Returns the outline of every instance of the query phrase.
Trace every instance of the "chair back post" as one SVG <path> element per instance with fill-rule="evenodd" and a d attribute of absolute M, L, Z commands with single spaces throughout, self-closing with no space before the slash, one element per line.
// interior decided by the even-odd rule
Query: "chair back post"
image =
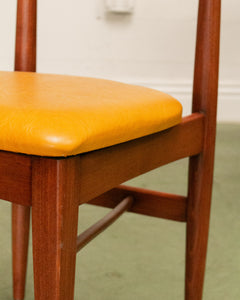
<path fill-rule="evenodd" d="M 198 22 L 196 47 L 194 80 L 193 91 L 193 99 L 192 112 L 203 112 L 206 116 L 206 131 L 207 135 L 211 130 L 211 135 L 215 130 L 217 105 L 218 87 L 219 53 L 220 25 L 221 0 L 199 0 Z M 215 137 L 213 137 L 213 138 L 215 142 Z"/>
<path fill-rule="evenodd" d="M 37 0 L 18 0 L 17 5 L 17 20 L 16 33 L 15 56 L 15 71 L 21 71 L 36 72 L 36 42 Z M 13 277 L 13 289 L 14 299 L 24 299 L 27 262 L 29 234 L 30 208 L 31 207 L 19 205 L 13 202 L 12 207 L 12 241 Z"/>
<path fill-rule="evenodd" d="M 36 39 L 37 17 L 37 0 L 18 0 L 17 7 L 17 18 L 16 35 L 15 58 L 15 71 L 23 71 L 36 72 Z"/>
<path fill-rule="evenodd" d="M 205 119 L 203 137 L 203 147 L 201 153 L 190 158 L 188 187 L 187 230 L 186 271 L 185 300 L 194 299 L 198 300 L 202 299 L 205 266 L 206 262 L 211 202 L 213 174 L 216 128 L 216 116 L 217 106 L 218 84 L 219 47 L 220 25 L 220 16 L 221 0 L 199 0 L 199 7 L 197 37 L 195 63 L 195 69 L 193 91 L 193 103 L 192 112 L 200 112 L 205 115 Z"/>

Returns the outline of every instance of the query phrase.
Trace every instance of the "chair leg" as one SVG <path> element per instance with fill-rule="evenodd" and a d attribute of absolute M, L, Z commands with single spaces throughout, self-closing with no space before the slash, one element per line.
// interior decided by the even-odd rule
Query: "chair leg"
<path fill-rule="evenodd" d="M 189 194 L 188 203 L 187 226 L 187 239 L 186 262 L 186 272 L 185 295 L 185 300 L 202 300 L 204 278 L 207 249 L 209 226 L 211 200 L 212 180 L 212 169 L 211 162 L 209 165 L 202 155 L 190 158 L 189 177 Z"/>
<path fill-rule="evenodd" d="M 76 251 L 77 225 L 78 221 L 78 207 L 77 190 L 75 184 L 76 174 L 75 170 L 74 160 L 69 159 L 56 160 L 44 158 L 38 158 L 33 163 L 33 182 L 32 209 L 33 243 L 34 284 L 35 292 L 35 300 L 74 300 L 74 285 L 75 273 Z"/>
<path fill-rule="evenodd" d="M 30 212 L 30 207 L 26 207 L 21 205 L 12 204 L 12 253 L 13 275 L 13 296 L 15 300 L 24 300 L 26 277 L 26 273 L 28 252 L 29 234 Z"/>

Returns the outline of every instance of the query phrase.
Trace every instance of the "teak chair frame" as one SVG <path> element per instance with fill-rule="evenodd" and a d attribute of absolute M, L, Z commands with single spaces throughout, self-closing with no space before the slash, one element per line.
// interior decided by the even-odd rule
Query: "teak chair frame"
<path fill-rule="evenodd" d="M 114 146 L 91 152 L 64 158 L 43 157 L 0 151 L 0 198 L 12 202 L 13 280 L 14 300 L 22 300 L 24 296 L 29 228 L 30 206 L 32 208 L 33 251 L 35 296 L 35 300 L 74 300 L 74 285 L 76 253 L 95 236 L 110 224 L 125 210 L 151 216 L 175 220 L 187 223 L 186 266 L 185 300 L 201 300 L 202 296 L 207 247 L 214 159 L 218 81 L 219 49 L 220 19 L 221 0 L 200 0 L 199 5 L 192 114 L 184 118 L 180 124 L 167 130 Z M 163 165 L 185 157 L 189 157 L 189 187 L 187 197 L 162 193 L 119 185 L 127 180 Z M 36 71 L 36 22 L 37 0 L 18 0 L 15 63 L 15 71 Z M 88 203 L 108 207 L 117 206 L 110 214 L 79 236 L 76 244 L 79 204 Z"/>

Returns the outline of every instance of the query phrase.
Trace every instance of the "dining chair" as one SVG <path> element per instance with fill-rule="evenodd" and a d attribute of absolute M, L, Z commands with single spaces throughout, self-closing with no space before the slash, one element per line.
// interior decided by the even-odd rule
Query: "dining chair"
<path fill-rule="evenodd" d="M 35 300 L 73 300 L 76 253 L 113 222 L 126 210 L 139 214 L 168 219 L 186 223 L 186 259 L 185 300 L 201 300 L 202 296 L 207 248 L 214 159 L 218 81 L 220 17 L 220 0 L 199 0 L 199 6 L 192 108 L 192 114 L 182 119 L 180 103 L 169 95 L 151 89 L 105 80 L 71 76 L 36 74 L 36 24 L 37 0 L 18 0 L 15 63 L 15 72 L 0 72 L 0 198 L 12 202 L 13 291 L 15 300 L 24 300 L 24 295 L 28 245 L 30 212 L 32 216 L 32 229 Z M 185 157 L 189 157 L 188 196 L 169 194 L 121 185 L 126 181 L 161 166 Z M 77 237 L 78 207 L 85 203 L 112 208 L 111 212 Z"/>

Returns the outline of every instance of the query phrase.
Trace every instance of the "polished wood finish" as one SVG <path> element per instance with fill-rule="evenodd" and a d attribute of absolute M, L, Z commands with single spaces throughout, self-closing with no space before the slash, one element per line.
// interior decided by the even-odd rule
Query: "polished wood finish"
<path fill-rule="evenodd" d="M 28 249 L 29 233 L 30 211 L 30 207 L 26 207 L 15 203 L 12 207 L 12 245 L 13 255 L 12 253 L 13 261 L 13 287 L 14 287 L 13 291 L 14 299 L 18 300 L 24 299 L 25 289 L 26 269 L 27 263 Z"/>
<path fill-rule="evenodd" d="M 17 20 L 16 33 L 15 56 L 15 71 L 23 71 L 36 72 L 36 38 L 37 16 L 37 0 L 18 0 L 17 5 Z M 13 241 L 12 246 L 13 252 L 13 289 L 14 299 L 19 300 L 23 300 L 24 298 L 25 283 L 27 263 L 27 259 L 29 235 L 29 231 L 30 211 L 29 207 L 12 204 L 12 239 Z M 26 193 L 20 201 L 24 201 L 26 196 L 29 197 L 25 200 L 31 202 L 31 197 Z"/>
<path fill-rule="evenodd" d="M 138 213 L 182 221 L 187 221 L 186 277 L 185 300 L 202 300 L 202 294 L 208 235 L 214 154 L 218 76 L 220 13 L 220 0 L 200 0 L 197 39 L 193 97 L 193 114 L 183 119 L 182 123 L 165 131 L 107 148 L 67 158 L 51 158 L 37 157 L 0 151 L 0 198 L 14 203 L 13 210 L 13 256 L 14 294 L 15 300 L 23 300 L 25 281 L 29 220 L 29 206 L 32 206 L 34 275 L 35 287 L 35 300 L 73 300 L 75 264 L 77 247 L 76 239 L 77 235 L 78 205 L 86 202 L 110 207 L 129 194 L 136 198 L 131 210 Z M 189 188 L 187 197 L 166 194 L 127 187 L 118 186 L 127 180 L 183 157 L 190 157 L 189 172 Z M 35 0 L 18 0 L 15 71 L 36 71 L 36 8 L 37 4 Z M 101 230 L 101 225 L 87 232 L 87 238 Z M 110 196 L 117 197 L 111 201 Z"/>
<path fill-rule="evenodd" d="M 14 203 L 29 206 L 31 205 L 31 157 L 23 155 L 2 151 L 0 151 L 0 198 Z"/>
<path fill-rule="evenodd" d="M 107 207 L 112 208 L 124 198 L 128 195 L 132 195 L 134 199 L 134 203 L 129 209 L 130 212 L 132 212 L 149 216 L 161 218 L 183 222 L 186 222 L 187 218 L 187 198 L 183 196 L 164 193 L 145 189 L 122 185 L 117 188 L 115 188 L 97 197 L 89 202 L 87 203 L 89 204 Z"/>
<path fill-rule="evenodd" d="M 27 260 L 28 245 L 29 229 L 30 208 L 31 202 L 31 158 L 27 156 L 8 152 L 0 151 L 0 198 L 14 203 L 12 206 L 12 244 L 13 288 L 14 300 L 23 300 L 24 296 Z"/>
<path fill-rule="evenodd" d="M 37 0 L 18 0 L 17 13 L 16 41 L 15 50 L 15 71 L 28 71 L 32 72 L 36 71 L 36 40 L 37 6 Z"/>
<path fill-rule="evenodd" d="M 128 196 L 122 200 L 117 206 L 104 217 L 96 223 L 79 235 L 77 239 L 77 252 L 78 252 L 92 240 L 107 228 L 115 221 L 126 211 L 132 206 L 133 201 L 133 197 L 132 196 Z"/>
<path fill-rule="evenodd" d="M 188 212 L 187 225 L 187 240 L 186 263 L 186 277 L 185 300 L 202 300 L 204 275 L 206 259 L 209 226 L 210 208 L 213 177 L 214 152 L 215 144 L 218 81 L 219 50 L 220 20 L 221 0 L 215 0 L 208 1 L 204 0 L 200 0 L 199 5 L 199 10 L 197 40 L 196 50 L 195 69 L 193 96 L 193 112 L 202 111 L 206 117 L 204 133 L 204 139 L 203 150 L 199 155 L 195 156 L 190 159 L 189 172 Z"/>
<path fill-rule="evenodd" d="M 132 178 L 147 172 L 163 165 L 182 158 L 200 153 L 202 149 L 203 141 L 204 115 L 197 113 L 183 119 L 182 123 L 168 130 L 122 144 L 81 155 L 81 159 L 80 166 L 81 170 L 80 185 L 80 204 L 88 201 Z"/>
<path fill-rule="evenodd" d="M 33 161 L 33 172 L 32 217 L 33 239 L 34 284 L 35 290 L 35 300 L 74 300 L 74 282 L 75 272 L 76 250 L 77 227 L 78 219 L 78 204 L 79 202 L 77 177 L 79 177 L 80 170 L 76 167 L 75 158 L 70 158 L 61 160 L 57 160 L 45 158 L 35 158 Z"/>

